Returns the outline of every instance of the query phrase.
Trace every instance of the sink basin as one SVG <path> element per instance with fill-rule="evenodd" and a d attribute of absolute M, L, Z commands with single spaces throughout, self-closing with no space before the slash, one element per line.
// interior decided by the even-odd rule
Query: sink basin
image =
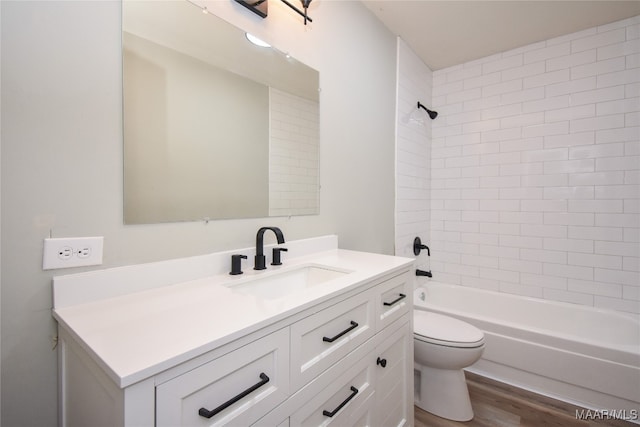
<path fill-rule="evenodd" d="M 290 270 L 274 273 L 267 276 L 251 279 L 243 283 L 231 286 L 233 291 L 252 295 L 264 299 L 275 299 L 319 285 L 343 276 L 349 273 L 349 271 L 341 270 L 326 266 L 314 265 L 307 265 Z"/>

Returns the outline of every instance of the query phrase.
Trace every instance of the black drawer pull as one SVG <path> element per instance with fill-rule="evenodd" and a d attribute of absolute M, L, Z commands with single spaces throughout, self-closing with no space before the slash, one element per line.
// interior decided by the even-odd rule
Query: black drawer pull
<path fill-rule="evenodd" d="M 350 321 L 351 326 L 346 329 L 337 335 L 331 338 L 324 336 L 322 341 L 331 343 L 333 342 L 341 337 L 359 326 L 357 322 L 353 321 Z"/>
<path fill-rule="evenodd" d="M 406 295 L 401 293 L 400 293 L 398 298 L 391 302 L 384 302 L 383 305 L 386 306 L 391 306 L 395 304 L 406 297 Z"/>
<path fill-rule="evenodd" d="M 216 408 L 212 410 L 208 410 L 205 408 L 199 408 L 199 415 L 206 418 L 211 418 L 248 395 L 270 381 L 269 377 L 265 373 L 261 373 L 260 376 L 261 381 L 252 386 L 231 399 Z"/>
<path fill-rule="evenodd" d="M 359 390 L 352 386 L 351 385 L 350 389 L 352 393 L 337 407 L 332 411 L 330 412 L 326 410 L 323 410 L 323 415 L 328 417 L 332 417 L 341 409 L 351 400 L 357 395 L 358 391 Z"/>
<path fill-rule="evenodd" d="M 376 363 L 376 364 L 382 366 L 380 367 L 385 368 L 387 364 L 387 360 L 382 358 L 378 357 Z"/>

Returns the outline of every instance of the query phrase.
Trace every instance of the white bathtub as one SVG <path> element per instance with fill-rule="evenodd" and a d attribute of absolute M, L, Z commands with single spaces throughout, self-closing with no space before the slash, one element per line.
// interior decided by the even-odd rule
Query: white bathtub
<path fill-rule="evenodd" d="M 626 410 L 629 415 L 637 414 L 640 407 L 640 323 L 637 317 L 578 305 L 524 297 L 431 281 L 415 290 L 414 301 L 415 307 L 456 317 L 473 324 L 485 332 L 486 347 L 482 359 L 471 367 L 470 371 L 549 396 L 596 410 Z"/>

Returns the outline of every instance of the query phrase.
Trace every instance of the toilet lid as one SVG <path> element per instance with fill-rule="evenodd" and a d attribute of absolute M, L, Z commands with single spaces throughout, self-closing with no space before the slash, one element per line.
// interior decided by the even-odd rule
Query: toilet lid
<path fill-rule="evenodd" d="M 483 341 L 484 335 L 482 331 L 474 326 L 460 320 L 447 316 L 420 310 L 414 310 L 414 333 L 424 340 L 451 346 L 467 347 L 471 344 L 479 345 Z"/>

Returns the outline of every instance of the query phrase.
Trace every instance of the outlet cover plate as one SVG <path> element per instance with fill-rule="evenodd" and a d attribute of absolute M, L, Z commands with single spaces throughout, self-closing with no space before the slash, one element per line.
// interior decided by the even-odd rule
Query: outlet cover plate
<path fill-rule="evenodd" d="M 58 238 L 48 238 L 44 239 L 43 261 L 43 270 L 96 265 L 101 265 L 103 256 L 103 243 L 104 237 Z"/>

